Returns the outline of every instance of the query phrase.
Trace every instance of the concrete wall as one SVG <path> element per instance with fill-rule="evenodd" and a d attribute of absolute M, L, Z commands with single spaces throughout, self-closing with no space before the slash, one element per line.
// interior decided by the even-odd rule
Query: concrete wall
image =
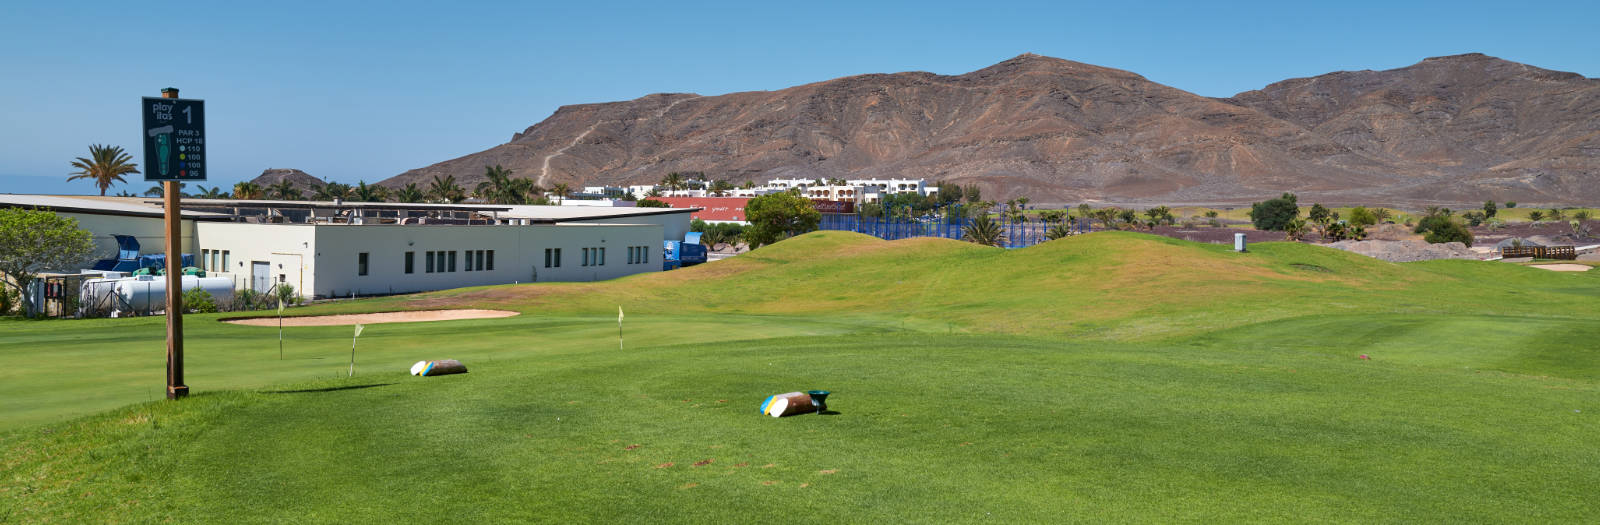
<path fill-rule="evenodd" d="M 313 290 L 320 297 L 411 292 L 519 282 L 578 281 L 606 280 L 636 273 L 662 271 L 661 241 L 663 233 L 660 225 L 563 223 L 555 225 L 512 226 L 508 225 L 461 226 L 441 225 L 376 226 L 316 225 L 316 277 Z M 428 272 L 425 258 L 428 252 L 456 252 L 456 271 Z M 467 251 L 494 250 L 493 269 L 467 270 Z M 606 248 L 604 265 L 582 266 L 583 248 Z M 544 249 L 561 248 L 561 267 L 544 268 Z M 628 264 L 629 246 L 647 246 L 648 259 L 640 263 Z M 358 275 L 359 253 L 368 253 L 368 275 Z M 404 273 L 405 252 L 413 252 L 413 273 Z"/>
<path fill-rule="evenodd" d="M 195 250 L 198 266 L 207 269 L 210 276 L 227 277 L 234 281 L 236 289 L 249 288 L 253 261 L 269 262 L 271 280 L 289 284 L 302 295 L 310 296 L 306 291 L 314 289 L 316 276 L 314 251 L 317 225 L 200 222 L 198 226 L 199 249 Z M 228 260 L 225 268 L 210 261 L 200 260 L 206 251 L 217 251 L 228 250 Z"/>

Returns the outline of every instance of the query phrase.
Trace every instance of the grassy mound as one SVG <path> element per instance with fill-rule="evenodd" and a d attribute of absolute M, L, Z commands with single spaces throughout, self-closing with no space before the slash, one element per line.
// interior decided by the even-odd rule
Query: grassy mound
<path fill-rule="evenodd" d="M 1586 491 L 1600 483 L 1600 451 L 1588 444 L 1600 429 L 1600 357 L 1587 346 L 1600 332 L 1600 277 L 1467 261 L 1394 264 L 1315 246 L 1263 242 L 1250 253 L 1138 234 L 1100 233 L 1010 251 L 934 239 L 889 242 L 828 231 L 799 237 L 728 261 L 608 282 L 485 287 L 306 308 L 308 314 L 465 306 L 525 311 L 514 318 L 368 326 L 359 344 L 355 379 L 344 379 L 351 334 L 348 326 L 291 329 L 280 361 L 275 329 L 207 322 L 217 316 L 188 317 L 189 384 L 199 394 L 183 402 L 127 404 L 159 397 L 163 326 L 159 318 L 0 323 L 0 425 L 0 521 L 620 521 L 648 515 L 654 521 L 1036 521 L 1101 520 L 1581 521 L 1599 512 Z M 763 395 L 806 388 L 833 389 L 836 413 L 774 420 L 754 413 Z M 473 371 L 460 377 L 412 378 L 403 372 L 412 361 L 446 357 L 462 359 Z M 616 306 L 627 307 L 626 349 L 617 349 Z M 66 422 L 60 416 L 102 411 L 124 407 Z"/>

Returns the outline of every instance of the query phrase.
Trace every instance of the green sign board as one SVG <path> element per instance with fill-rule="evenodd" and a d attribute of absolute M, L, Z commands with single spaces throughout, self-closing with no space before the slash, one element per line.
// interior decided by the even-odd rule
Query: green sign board
<path fill-rule="evenodd" d="M 205 181 L 207 176 L 204 130 L 204 100 L 143 97 L 141 107 L 143 127 L 141 133 L 144 146 L 144 164 L 140 167 L 147 181 Z"/>

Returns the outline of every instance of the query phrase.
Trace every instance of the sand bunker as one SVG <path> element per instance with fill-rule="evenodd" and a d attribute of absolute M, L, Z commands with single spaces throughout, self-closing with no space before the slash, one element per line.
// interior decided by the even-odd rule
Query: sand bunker
<path fill-rule="evenodd" d="M 453 310 L 437 310 L 315 316 L 286 317 L 282 319 L 283 326 L 332 326 L 362 324 L 400 323 L 512 317 L 520 314 L 513 311 L 473 309 L 455 309 Z M 278 326 L 279 318 L 273 317 L 221 320 L 225 323 L 253 326 Z"/>
<path fill-rule="evenodd" d="M 1588 271 L 1592 268 L 1586 265 L 1576 264 L 1546 264 L 1542 265 L 1531 265 L 1531 267 L 1555 271 L 1572 272 L 1581 272 Z"/>

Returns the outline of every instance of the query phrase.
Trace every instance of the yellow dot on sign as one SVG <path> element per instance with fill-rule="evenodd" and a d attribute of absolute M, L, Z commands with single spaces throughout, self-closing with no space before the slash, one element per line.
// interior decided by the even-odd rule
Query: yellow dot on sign
<path fill-rule="evenodd" d="M 180 160 L 182 160 L 186 158 L 186 155 L 182 154 L 180 154 Z"/>

